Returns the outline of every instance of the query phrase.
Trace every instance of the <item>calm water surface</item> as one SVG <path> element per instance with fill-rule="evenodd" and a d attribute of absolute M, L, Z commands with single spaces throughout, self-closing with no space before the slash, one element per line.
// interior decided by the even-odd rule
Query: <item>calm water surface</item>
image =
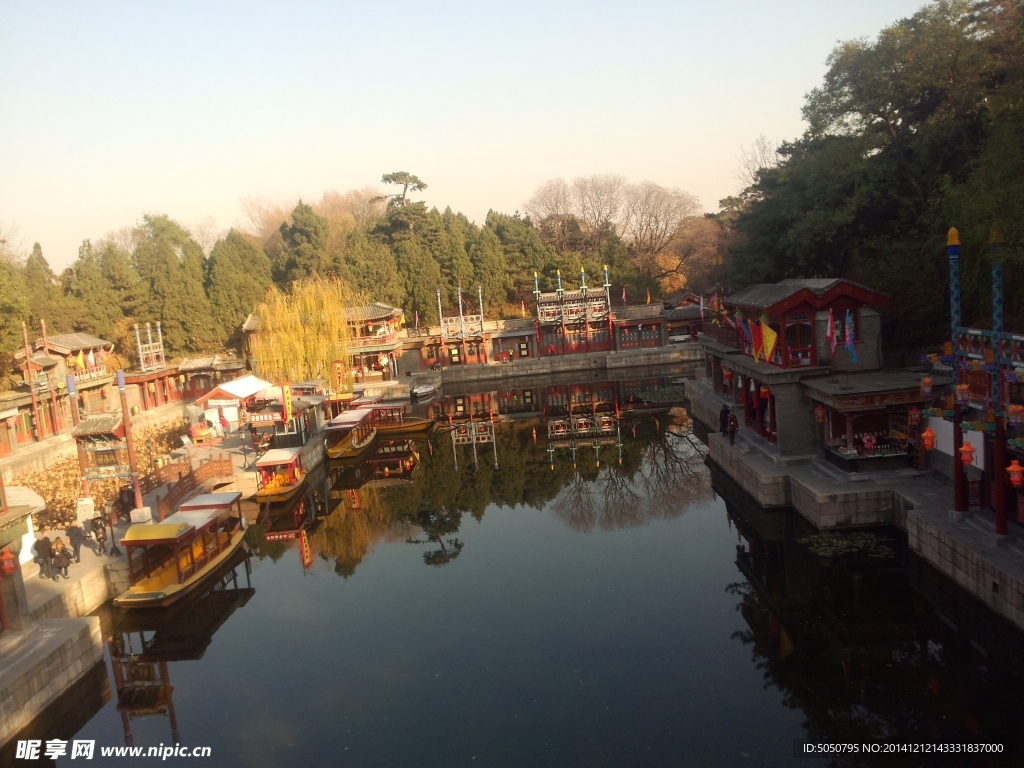
<path fill-rule="evenodd" d="M 614 438 L 549 441 L 544 417 L 496 423 L 494 444 L 453 446 L 451 433 L 414 445 L 415 455 L 390 446 L 403 466 L 383 476 L 380 466 L 332 471 L 313 483 L 326 513 L 309 530 L 311 564 L 304 566 L 300 540 L 267 541 L 258 527 L 252 531 L 251 575 L 239 564 L 237 590 L 215 593 L 174 623 L 129 624 L 117 613 L 102 616 L 114 652 L 128 677 L 156 679 L 165 660 L 171 699 L 121 696 L 134 745 L 172 744 L 171 704 L 180 744 L 212 746 L 211 766 L 432 766 L 819 765 L 817 760 L 792 760 L 793 738 L 880 738 L 892 728 L 909 728 L 918 739 L 949 722 L 949 734 L 1006 737 L 1020 712 L 1020 687 L 1002 676 L 994 683 L 981 655 L 956 643 L 918 591 L 945 588 L 903 552 L 898 536 L 883 532 L 872 556 L 824 560 L 794 541 L 807 533 L 781 512 L 767 517 L 716 475 L 717 495 L 684 411 L 620 413 Z M 117 678 L 110 672 L 90 685 L 111 689 L 72 707 L 78 737 L 106 745 L 125 744 L 125 721 L 118 709 Z"/>

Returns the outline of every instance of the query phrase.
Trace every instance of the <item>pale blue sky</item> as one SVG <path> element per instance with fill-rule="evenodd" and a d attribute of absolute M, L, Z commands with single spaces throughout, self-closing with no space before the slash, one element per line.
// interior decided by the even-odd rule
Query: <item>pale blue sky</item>
<path fill-rule="evenodd" d="M 249 196 L 318 199 L 324 191 L 376 184 L 382 173 L 407 169 L 428 182 L 427 204 L 459 210 L 481 223 L 489 207 L 512 213 L 547 179 L 608 172 L 682 188 L 696 194 L 708 211 L 738 187 L 733 176 L 740 149 L 763 134 L 776 140 L 800 135 L 803 95 L 822 81 L 827 56 L 837 41 L 870 35 L 924 5 L 920 0 L 863 0 L 859 2 L 440 3 L 16 2 L 0 0 L 0 221 L 17 224 L 23 248 L 38 240 L 55 269 L 71 263 L 81 241 L 136 222 L 144 212 L 164 212 L 188 226 L 209 215 L 224 229 L 241 221 L 240 199 Z"/>

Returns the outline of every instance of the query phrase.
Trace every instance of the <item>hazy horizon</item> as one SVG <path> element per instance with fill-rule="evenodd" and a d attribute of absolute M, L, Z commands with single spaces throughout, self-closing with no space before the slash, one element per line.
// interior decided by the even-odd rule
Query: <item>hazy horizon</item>
<path fill-rule="evenodd" d="M 801 135 L 803 95 L 822 81 L 828 55 L 839 40 L 870 36 L 925 4 L 917 0 L 875 1 L 852 6 L 797 2 L 766 4 L 749 2 L 618 5 L 560 4 L 343 7 L 320 3 L 145 6 L 118 2 L 81 4 L 0 2 L 0 98 L 11 118 L 0 125 L 0 223 L 17 226 L 21 251 L 38 242 L 56 272 L 72 263 L 82 240 L 138 223 L 144 213 L 165 213 L 189 227 L 210 216 L 221 231 L 241 223 L 243 197 L 318 200 L 324 192 L 378 185 L 382 174 L 403 169 L 416 174 L 430 186 L 416 199 L 460 211 L 481 224 L 488 208 L 512 214 L 548 178 L 611 173 L 689 190 L 708 211 L 740 187 L 734 176 L 740 151 L 762 134 L 775 141 Z"/>

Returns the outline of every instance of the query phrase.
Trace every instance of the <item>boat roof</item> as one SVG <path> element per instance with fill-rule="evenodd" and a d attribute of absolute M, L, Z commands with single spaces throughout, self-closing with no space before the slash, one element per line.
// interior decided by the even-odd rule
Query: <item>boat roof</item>
<path fill-rule="evenodd" d="M 294 462 L 301 453 L 302 447 L 291 447 L 289 448 L 280 448 L 270 450 L 265 454 L 256 462 L 256 466 L 266 466 L 290 464 Z"/>
<path fill-rule="evenodd" d="M 214 508 L 206 508 L 189 511 L 179 511 L 169 516 L 159 523 L 147 523 L 135 524 L 130 527 L 123 538 L 121 543 L 132 544 L 152 544 L 174 542 L 179 541 L 198 529 L 202 529 L 218 517 L 218 510 Z"/>
<path fill-rule="evenodd" d="M 228 508 L 241 498 L 241 492 L 236 491 L 232 492 L 227 492 L 203 494 L 198 495 L 180 504 L 176 513 L 165 519 L 165 522 L 181 512 L 196 510 L 218 510 Z"/>
<path fill-rule="evenodd" d="M 343 412 L 331 420 L 328 424 L 328 428 L 338 428 L 355 427 L 362 423 L 373 412 L 373 408 L 359 408 Z"/>

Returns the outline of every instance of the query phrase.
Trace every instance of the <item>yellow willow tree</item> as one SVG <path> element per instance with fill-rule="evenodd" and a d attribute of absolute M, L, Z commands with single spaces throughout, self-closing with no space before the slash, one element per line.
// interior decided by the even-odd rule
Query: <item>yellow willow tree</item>
<path fill-rule="evenodd" d="M 339 385 L 335 378 L 334 362 L 343 363 L 344 378 L 340 388 L 348 392 L 351 388 L 349 345 L 350 330 L 346 321 L 345 308 L 359 304 L 358 298 L 343 281 L 315 277 L 293 284 L 289 293 L 271 287 L 265 302 L 256 309 L 258 327 L 250 342 L 250 350 L 259 375 L 279 384 L 315 379 L 327 379 Z"/>

